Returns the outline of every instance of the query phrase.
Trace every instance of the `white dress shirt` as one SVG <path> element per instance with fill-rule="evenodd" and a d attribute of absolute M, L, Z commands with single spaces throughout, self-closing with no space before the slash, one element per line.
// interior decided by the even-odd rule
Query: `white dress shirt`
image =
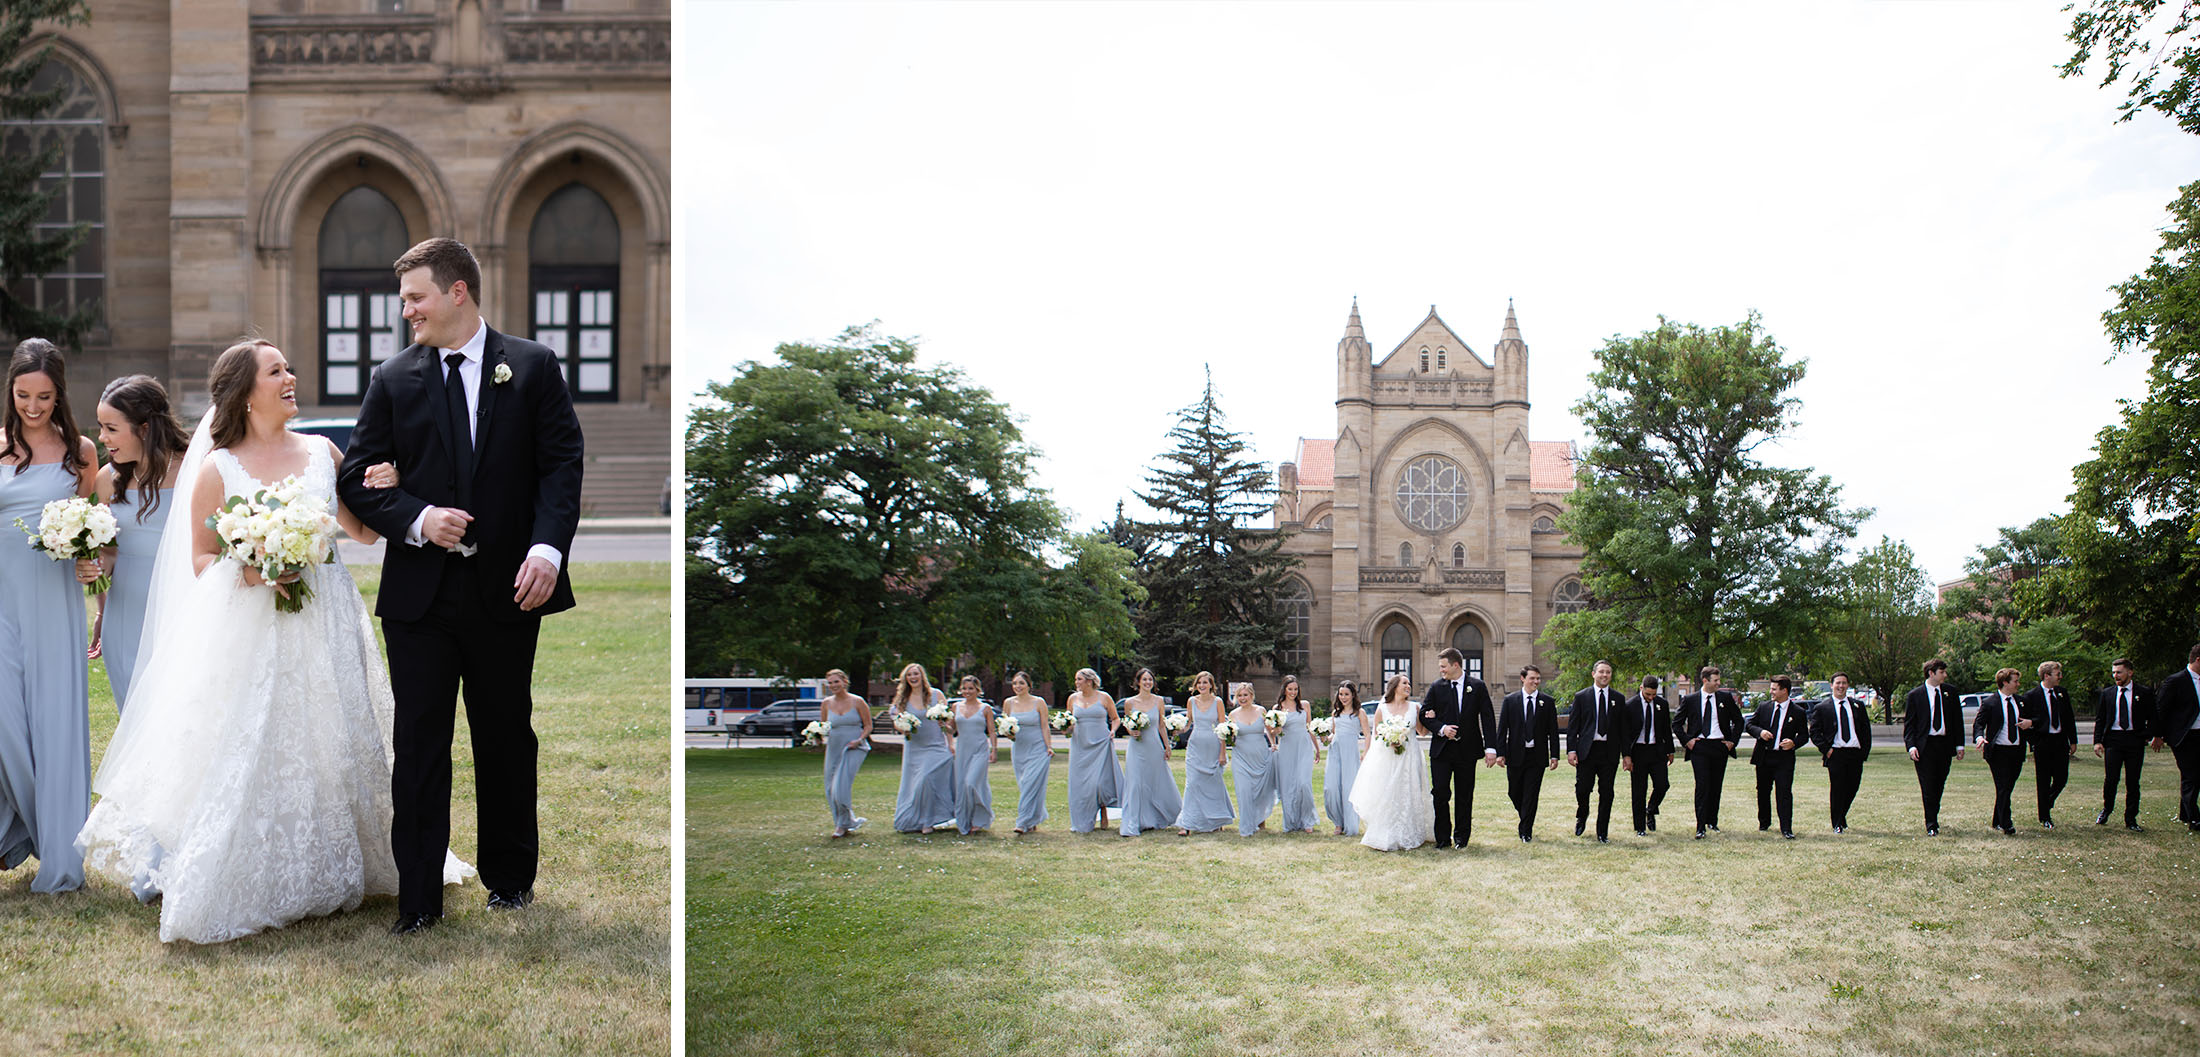
<path fill-rule="evenodd" d="M 477 317 L 477 326 L 471 337 L 458 348 L 438 348 L 433 350 L 447 386 L 451 383 L 451 369 L 443 361 L 453 352 L 465 357 L 457 368 L 458 377 L 464 384 L 470 445 L 476 440 L 487 327 L 485 321 Z M 550 564 L 554 573 L 562 568 L 562 552 L 550 544 L 538 543 L 530 546 L 527 557 L 541 557 Z M 422 526 L 430 508 L 424 508 L 408 529 L 405 538 L 407 544 L 418 547 L 427 545 Z M 463 555 L 471 556 L 477 548 L 471 544 L 462 544 L 452 549 Z"/>

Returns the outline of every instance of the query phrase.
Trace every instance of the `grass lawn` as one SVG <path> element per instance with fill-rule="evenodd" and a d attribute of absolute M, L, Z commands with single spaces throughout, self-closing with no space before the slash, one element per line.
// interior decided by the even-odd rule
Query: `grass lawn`
<path fill-rule="evenodd" d="M 856 810 L 873 821 L 857 838 L 829 840 L 819 751 L 756 749 L 687 751 L 686 1041 L 691 1054 L 917 1053 L 1303 1054 L 2188 1054 L 2200 1051 L 2200 840 L 2173 822 L 2177 773 L 2168 752 L 2148 757 L 2141 834 L 2093 825 L 2103 768 L 2083 749 L 2050 831 L 2038 829 L 2030 763 L 2017 788 L 2018 837 L 1989 831 L 1992 779 L 1974 752 L 1954 769 L 1943 810 L 1943 837 L 1926 839 L 1914 771 L 1896 752 L 1874 754 L 1845 837 L 1829 832 L 1824 768 L 1798 766 L 1796 842 L 1756 832 L 1753 770 L 1741 759 L 1728 769 L 1720 834 L 1692 841 L 1692 774 L 1678 761 L 1657 834 L 1633 836 L 1622 771 L 1611 846 L 1574 837 L 1571 769 L 1547 775 L 1535 844 L 1519 844 L 1501 771 L 1479 771 L 1473 844 L 1464 852 L 1373 853 L 1347 838 L 1321 835 L 1074 835 L 1066 824 L 1066 753 L 1051 776 L 1052 817 L 1040 835 L 1011 837 L 1016 793 L 1007 750 L 993 769 L 996 834 L 907 836 L 889 831 L 899 757 L 875 753 L 856 782 Z"/>
<path fill-rule="evenodd" d="M 0 1037 L 7 1052 L 66 1053 L 612 1054 L 663 1053 L 669 1049 L 670 884 L 668 743 L 669 583 L 664 563 L 580 564 L 573 571 L 580 608 L 544 621 L 534 683 L 534 726 L 540 741 L 541 865 L 535 906 L 518 913 L 489 912 L 478 880 L 446 892 L 446 917 L 437 929 L 401 941 L 385 933 L 396 914 L 394 897 L 371 897 L 363 908 L 206 948 L 157 941 L 158 906 L 142 906 L 123 888 L 95 875 L 82 891 L 55 896 L 28 891 L 35 863 L 0 875 Z M 453 848 L 469 860 L 476 843 L 471 745 L 461 707 L 454 749 Z M 94 768 L 117 723 L 104 670 L 94 661 L 91 712 Z M 371 606 L 379 569 L 354 568 Z"/>

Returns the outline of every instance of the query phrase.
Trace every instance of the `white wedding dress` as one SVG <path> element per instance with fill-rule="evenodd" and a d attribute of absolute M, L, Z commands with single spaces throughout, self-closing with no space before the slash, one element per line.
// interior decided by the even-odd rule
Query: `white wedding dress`
<path fill-rule="evenodd" d="M 167 525 L 130 706 L 108 748 L 92 788 L 101 796 L 78 838 L 88 869 L 129 884 L 143 899 L 161 896 L 160 939 L 208 944 L 359 906 L 366 895 L 396 893 L 398 882 L 390 841 L 393 695 L 364 602 L 347 568 L 339 562 L 311 567 L 302 577 L 313 590 L 301 613 L 279 613 L 270 587 L 243 585 L 239 563 L 226 557 L 189 576 L 187 543 L 168 554 L 167 545 L 190 535 L 189 504 L 178 491 L 181 514 Z M 335 466 L 325 445 L 315 444 L 302 479 L 335 510 Z M 249 495 L 262 487 L 225 448 L 204 457 L 219 470 L 228 495 Z M 447 857 L 446 882 L 456 883 L 473 870 Z M 204 428 L 184 469 L 195 473 Z"/>
<path fill-rule="evenodd" d="M 1434 840 L 1434 804 L 1425 743 L 1410 739 L 1401 754 L 1380 740 L 1373 738 L 1354 782 L 1349 801 L 1365 826 L 1361 844 L 1379 851 L 1410 850 Z M 1387 717 L 1380 708 L 1368 722 L 1377 727 Z M 1412 713 L 1410 706 L 1402 715 L 1410 720 Z"/>

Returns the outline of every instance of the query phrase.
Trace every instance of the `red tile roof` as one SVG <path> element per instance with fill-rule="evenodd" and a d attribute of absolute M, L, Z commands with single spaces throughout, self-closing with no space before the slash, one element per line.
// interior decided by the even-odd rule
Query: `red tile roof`
<path fill-rule="evenodd" d="M 1531 492 L 1569 492 L 1575 487 L 1574 448 L 1571 441 L 1530 441 L 1530 478 Z"/>
<path fill-rule="evenodd" d="M 1301 489 L 1321 490 L 1334 488 L 1334 441 L 1329 439 L 1303 438 L 1299 440 L 1296 462 Z"/>

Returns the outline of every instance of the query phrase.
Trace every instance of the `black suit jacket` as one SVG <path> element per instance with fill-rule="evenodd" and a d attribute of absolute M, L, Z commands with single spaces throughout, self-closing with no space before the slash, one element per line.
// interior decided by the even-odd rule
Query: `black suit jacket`
<path fill-rule="evenodd" d="M 1989 692 L 1982 698 L 1973 722 L 1971 736 L 1974 741 L 1984 737 L 1988 747 L 1997 747 L 2008 717 L 1998 691 Z M 2020 750 L 2031 742 L 2031 732 L 2020 729 L 2008 733 L 2013 734 L 2016 745 Z M 2013 708 L 2020 720 L 2025 718 L 2021 698 L 2011 694 Z"/>
<path fill-rule="evenodd" d="M 1597 735 L 1595 697 L 1596 689 L 1593 685 L 1574 694 L 1568 714 L 1567 737 L 1569 751 L 1585 751 L 1593 747 L 1593 738 Z M 1606 744 L 1615 751 L 1624 751 L 1625 745 L 1620 741 L 1618 731 L 1626 695 L 1614 687 L 1607 687 L 1607 729 L 1603 732 L 1607 740 Z"/>
<path fill-rule="evenodd" d="M 1510 766 L 1543 766 L 1545 760 L 1554 761 L 1559 758 L 1556 717 L 1557 712 L 1555 699 L 1539 691 L 1535 696 L 1537 704 L 1532 724 L 1527 720 L 1523 692 L 1515 692 L 1505 697 L 1497 723 L 1497 753 Z M 1528 763 L 1530 754 L 1540 758 L 1533 764 Z M 1524 744 L 1531 738 L 1537 742 L 1533 747 Z"/>
<path fill-rule="evenodd" d="M 1927 685 L 1921 684 L 1907 695 L 1903 736 L 1906 750 L 1921 748 L 1931 729 L 1930 711 L 1927 705 Z M 1943 714 L 1943 736 L 1960 743 L 1962 739 L 1961 697 L 1945 685 L 1939 688 L 1941 709 Z"/>
<path fill-rule="evenodd" d="M 1784 721 L 1777 730 L 1772 728 L 1779 706 L 1768 701 L 1749 717 L 1744 726 L 1754 746 L 1750 762 L 1754 766 L 1772 754 L 1793 754 L 1794 749 L 1782 750 L 1777 747 L 1781 740 L 1792 740 L 1798 748 L 1810 740 L 1808 709 L 1800 702 L 1791 698 L 1787 705 Z M 1756 737 L 1763 730 L 1773 734 L 1769 742 Z"/>
<path fill-rule="evenodd" d="M 2068 692 L 2059 686 L 2051 690 L 2043 686 L 2036 686 L 2022 696 L 2022 714 L 2033 722 L 2029 737 L 2037 752 L 2066 752 L 2078 739 L 2073 707 Z M 2057 734 L 2049 734 L 2050 718 L 2059 729 Z"/>
<path fill-rule="evenodd" d="M 1433 681 L 1424 693 L 1419 723 L 1430 733 L 1430 755 L 1432 759 L 1444 757 L 1456 751 L 1471 758 L 1484 755 L 1485 747 L 1496 744 L 1496 732 L 1489 691 L 1481 680 L 1462 675 L 1466 700 L 1462 701 L 1455 696 L 1450 680 Z M 1436 734 L 1445 724 L 1459 727 L 1457 740 L 1446 739 Z"/>
<path fill-rule="evenodd" d="M 1837 709 L 1845 707 L 1850 710 L 1850 723 L 1859 748 L 1868 752 L 1872 746 L 1873 735 L 1868 713 L 1861 700 L 1851 699 L 1827 699 L 1814 710 L 1810 725 L 1810 740 L 1822 753 L 1822 764 L 1830 766 L 1830 758 L 1826 756 L 1833 749 L 1839 733 Z"/>
<path fill-rule="evenodd" d="M 2130 686 L 2132 696 L 2130 737 L 2143 740 L 2156 730 L 2156 715 L 2154 691 L 2134 679 Z M 2094 706 L 2094 725 L 2092 743 L 2102 745 L 2114 720 L 2118 687 L 2112 684 L 2097 691 Z"/>
<path fill-rule="evenodd" d="M 2197 695 L 2190 668 L 2180 668 L 2163 682 L 2158 693 L 2155 711 L 2159 721 L 2154 736 L 2162 738 L 2171 746 L 2180 746 L 2200 714 L 2200 695 Z"/>
<path fill-rule="evenodd" d="M 1633 751 L 1642 732 L 1642 697 L 1638 694 L 1628 698 L 1620 710 L 1615 723 L 1617 735 L 1624 751 Z M 1671 710 L 1662 696 L 1652 698 L 1652 747 L 1661 754 L 1672 755 L 1675 751 Z"/>
<path fill-rule="evenodd" d="M 338 482 L 344 504 L 387 541 L 376 613 L 383 618 L 407 621 L 422 617 L 434 597 L 450 552 L 431 544 L 417 547 L 403 541 L 415 518 L 428 506 L 458 507 L 474 516 L 466 540 L 475 545 L 483 606 L 494 620 L 513 622 L 536 619 L 574 606 L 568 571 L 579 514 L 583 441 L 559 361 L 547 346 L 487 330 L 476 408 L 473 473 L 461 492 L 456 449 L 445 409 L 445 369 L 435 349 L 412 345 L 377 368 L 364 398 Z M 564 558 L 552 596 L 534 611 L 519 610 L 512 585 L 530 547 L 539 543 L 556 547 Z M 365 468 L 384 461 L 394 462 L 401 482 L 396 490 L 364 487 Z M 509 381 L 494 381 L 499 366 L 510 368 Z"/>
<path fill-rule="evenodd" d="M 1744 734 L 1744 721 L 1738 699 L 1732 690 L 1722 689 L 1714 692 L 1716 701 L 1715 707 L 1727 753 L 1731 756 L 1738 754 L 1737 744 Z M 1677 712 L 1678 738 L 1684 746 L 1692 739 L 1707 736 L 1703 713 L 1703 694 L 1698 693 L 1685 696 Z"/>

